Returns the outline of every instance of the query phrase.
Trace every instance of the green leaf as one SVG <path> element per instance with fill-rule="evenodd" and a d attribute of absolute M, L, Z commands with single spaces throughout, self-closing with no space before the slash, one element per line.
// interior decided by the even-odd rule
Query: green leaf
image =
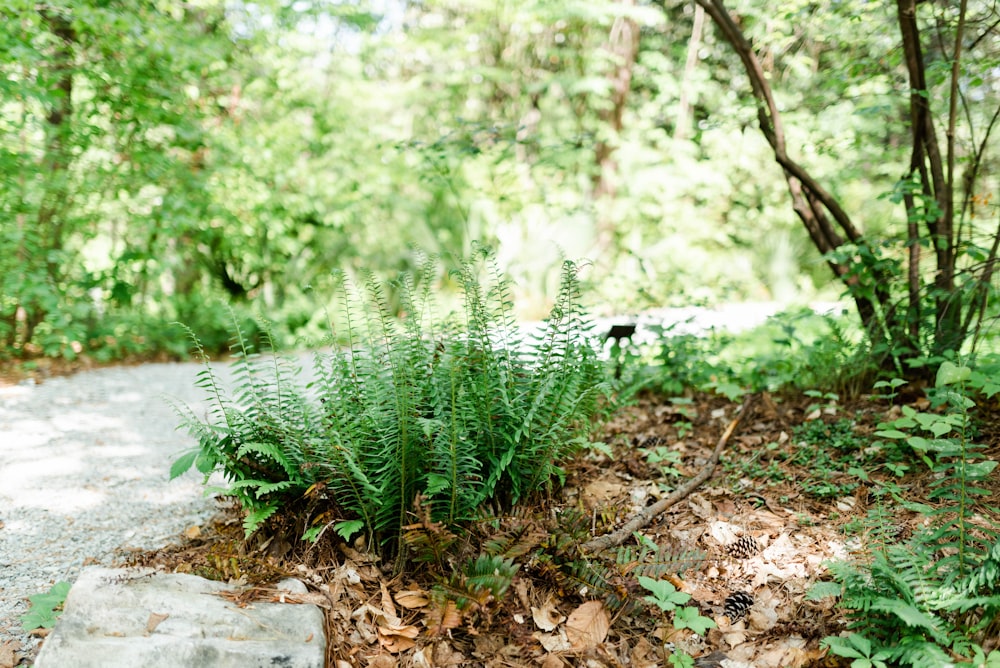
<path fill-rule="evenodd" d="M 674 627 L 678 629 L 686 628 L 690 629 L 699 635 L 703 635 L 709 629 L 718 626 L 712 619 L 702 616 L 696 607 L 685 606 L 675 610 L 674 615 Z"/>
<path fill-rule="evenodd" d="M 29 596 L 31 606 L 28 612 L 21 617 L 22 628 L 26 631 L 31 631 L 38 628 L 52 628 L 61 613 L 61 608 L 71 588 L 71 583 L 64 581 L 59 581 L 52 586 L 48 592 Z"/>
<path fill-rule="evenodd" d="M 363 530 L 364 526 L 364 522 L 360 520 L 349 520 L 336 523 L 334 529 L 345 541 L 349 541 L 354 535 Z"/>
<path fill-rule="evenodd" d="M 959 366 L 949 361 L 944 361 L 938 369 L 935 386 L 940 387 L 962 382 L 968 379 L 971 373 L 971 369 L 966 366 Z"/>
<path fill-rule="evenodd" d="M 201 451 L 199 447 L 186 452 L 176 459 L 170 468 L 169 479 L 174 480 L 188 471 L 193 465 Z"/>
<path fill-rule="evenodd" d="M 898 430 L 892 429 L 887 430 L 881 430 L 874 432 L 874 435 L 884 438 L 893 439 L 902 439 L 907 438 L 907 434 Z"/>
<path fill-rule="evenodd" d="M 435 473 L 431 473 L 427 475 L 426 482 L 426 493 L 429 495 L 435 495 L 451 488 L 452 483 L 451 479 L 447 476 Z"/>
<path fill-rule="evenodd" d="M 638 581 L 640 585 L 652 593 L 654 595 L 645 597 L 645 600 L 656 605 L 665 611 L 669 611 L 680 605 L 687 603 L 691 598 L 689 594 L 679 592 L 673 584 L 666 580 L 659 580 L 645 576 L 639 576 Z"/>
<path fill-rule="evenodd" d="M 198 455 L 194 463 L 196 469 L 201 473 L 207 475 L 211 473 L 215 470 L 215 458 L 203 451 L 198 454 Z"/>
<path fill-rule="evenodd" d="M 837 597 L 841 596 L 843 592 L 843 585 L 837 582 L 822 581 L 814 584 L 807 590 L 806 597 L 809 600 L 820 600 L 824 598 Z"/>

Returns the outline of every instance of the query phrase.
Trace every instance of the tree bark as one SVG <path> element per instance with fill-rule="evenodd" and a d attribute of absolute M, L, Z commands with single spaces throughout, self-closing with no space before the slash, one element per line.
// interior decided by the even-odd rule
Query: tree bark
<path fill-rule="evenodd" d="M 953 189 L 955 148 L 954 138 L 957 110 L 959 64 L 967 1 L 961 0 L 959 21 L 952 58 L 952 75 L 945 154 L 942 153 L 929 103 L 930 95 L 926 79 L 926 72 L 915 0 L 897 0 L 897 14 L 911 93 L 910 98 L 911 128 L 913 145 L 908 178 L 919 177 L 921 203 L 911 196 L 904 200 L 909 221 L 924 220 L 932 242 L 935 259 L 935 353 L 958 349 L 961 344 L 962 322 L 962 304 L 955 301 L 956 244 L 954 221 L 954 193 Z M 910 281 L 910 313 L 920 310 L 911 301 L 920 298 L 919 289 L 915 290 L 912 281 L 919 280 L 919 272 L 915 276 L 911 266 Z"/>
<path fill-rule="evenodd" d="M 611 91 L 610 106 L 597 112 L 603 124 L 602 132 L 598 137 L 595 147 L 595 162 L 597 170 L 592 180 L 594 202 L 612 201 L 618 192 L 616 183 L 618 167 L 615 155 L 618 138 L 623 127 L 623 116 L 631 86 L 634 67 L 637 59 L 640 41 L 640 27 L 632 18 L 622 15 L 614 20 L 605 49 L 612 60 L 612 68 L 607 77 Z M 597 247 L 602 250 L 611 247 L 614 229 L 610 219 L 599 211 L 597 226 Z M 621 5 L 627 8 L 635 6 L 635 0 L 619 0 Z"/>
<path fill-rule="evenodd" d="M 688 46 L 685 66 L 680 88 L 677 115 L 674 131 L 674 140 L 683 140 L 687 138 L 692 128 L 692 106 L 690 100 L 690 88 L 695 69 L 699 59 L 698 53 L 701 45 L 701 40 L 704 27 L 705 11 L 701 5 L 696 4 L 691 35 Z"/>

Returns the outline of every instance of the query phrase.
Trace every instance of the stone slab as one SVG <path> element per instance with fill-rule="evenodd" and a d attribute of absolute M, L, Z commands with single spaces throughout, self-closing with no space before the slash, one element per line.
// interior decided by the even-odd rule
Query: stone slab
<path fill-rule="evenodd" d="M 69 591 L 63 612 L 51 634 L 47 637 L 34 665 L 41 668 L 324 668 L 325 657 L 324 612 L 312 604 L 255 601 L 242 608 L 219 594 L 241 588 L 187 574 L 169 574 L 129 569 L 92 568 L 85 569 Z M 301 581 L 288 579 L 276 586 L 293 594 L 307 592 Z"/>

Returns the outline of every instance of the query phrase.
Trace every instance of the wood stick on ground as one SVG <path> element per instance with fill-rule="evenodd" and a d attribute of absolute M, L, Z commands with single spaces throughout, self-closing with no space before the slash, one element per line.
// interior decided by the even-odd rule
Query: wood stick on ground
<path fill-rule="evenodd" d="M 636 531 L 648 525 L 653 519 L 684 498 L 711 477 L 720 459 L 721 454 L 738 425 L 747 414 L 755 398 L 754 394 L 748 394 L 739 410 L 718 441 L 710 459 L 699 473 L 666 497 L 636 513 L 632 518 L 616 531 L 594 538 L 581 546 L 582 552 L 594 554 L 609 548 L 620 545 Z"/>

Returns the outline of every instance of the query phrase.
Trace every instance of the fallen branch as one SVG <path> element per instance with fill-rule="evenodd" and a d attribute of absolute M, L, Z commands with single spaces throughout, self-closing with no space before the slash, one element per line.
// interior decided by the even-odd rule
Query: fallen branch
<path fill-rule="evenodd" d="M 754 394 L 748 394 L 739 410 L 720 438 L 710 458 L 702 470 L 683 485 L 664 498 L 636 513 L 632 518 L 616 531 L 595 538 L 580 546 L 583 552 L 593 554 L 621 544 L 636 531 L 647 526 L 654 518 L 687 496 L 704 482 L 710 478 L 719 461 L 722 452 L 741 420 L 748 412 L 755 398 Z"/>

